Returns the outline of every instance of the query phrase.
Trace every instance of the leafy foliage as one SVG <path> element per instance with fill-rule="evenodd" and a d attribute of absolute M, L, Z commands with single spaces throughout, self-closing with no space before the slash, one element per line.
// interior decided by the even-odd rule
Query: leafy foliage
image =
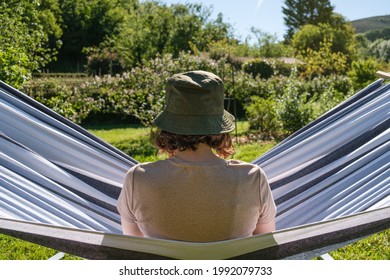
<path fill-rule="evenodd" d="M 258 28 L 252 27 L 251 30 L 252 34 L 255 36 L 256 40 L 253 48 L 249 54 L 254 57 L 267 58 L 276 57 L 291 56 L 292 52 L 291 48 L 282 42 L 278 42 L 277 36 L 269 33 L 265 32 Z"/>
<path fill-rule="evenodd" d="M 324 76 L 319 76 L 308 81 L 296 77 L 297 73 L 293 71 L 291 77 L 273 77 L 267 80 L 261 80 L 257 86 L 257 92 L 253 91 L 252 95 L 243 101 L 246 109 L 246 116 L 250 124 L 250 128 L 258 131 L 263 138 L 278 138 L 290 134 L 326 112 L 343 101 L 353 93 L 353 88 L 352 84 L 348 78 L 344 76 L 334 75 L 326 77 Z"/>
<path fill-rule="evenodd" d="M 354 36 L 354 32 L 350 24 L 340 22 L 340 24 L 336 27 L 329 24 L 309 25 L 304 25 L 293 37 L 291 44 L 297 55 L 304 55 L 309 49 L 313 51 L 320 51 L 320 49 L 325 47 L 332 53 L 340 53 L 345 56 L 348 62 L 354 60 L 356 53 L 356 41 Z"/>
<path fill-rule="evenodd" d="M 352 29 L 342 16 L 333 13 L 328 1 L 305 1 L 306 9 L 301 1 L 285 1 L 291 3 L 300 3 L 302 20 L 292 41 L 292 47 L 277 42 L 276 37 L 253 27 L 252 32 L 257 41 L 252 47 L 231 37 L 231 26 L 225 22 L 221 13 L 215 20 L 211 18 L 212 10 L 199 4 L 179 4 L 168 6 L 157 1 L 90 0 L 64 1 L 52 0 L 18 1 L 13 0 L 3 5 L 0 27 L 11 23 L 11 27 L 5 29 L 0 38 L 0 74 L 2 79 L 18 87 L 31 77 L 31 73 L 44 67 L 54 57 L 56 43 L 60 37 L 64 41 L 58 57 L 58 63 L 72 62 L 86 63 L 89 74 L 97 76 L 87 78 L 80 83 L 61 83 L 56 79 L 36 79 L 25 85 L 22 89 L 41 102 L 77 123 L 94 122 L 104 119 L 115 121 L 136 120 L 148 127 L 164 105 L 164 93 L 166 81 L 172 74 L 189 70 L 201 69 L 215 73 L 224 80 L 227 95 L 238 100 L 241 117 L 246 114 L 252 128 L 269 138 L 286 133 L 291 133 L 348 96 L 354 86 L 358 88 L 373 80 L 374 67 L 371 63 L 360 65 L 356 61 L 351 71 L 351 62 L 355 60 L 356 44 Z M 374 55 L 382 59 L 381 63 L 386 66 L 387 41 L 376 42 L 371 45 L 372 52 L 368 51 L 369 41 L 361 36 L 359 45 L 367 58 Z M 323 23 L 307 24 L 315 17 L 314 12 L 325 8 Z M 300 59 L 298 64 L 292 64 L 290 59 L 280 59 L 281 55 L 292 55 L 292 48 Z M 345 77 L 347 71 L 353 84 Z"/>
<path fill-rule="evenodd" d="M 146 126 L 150 126 L 157 115 L 164 107 L 165 86 L 167 79 L 175 73 L 197 69 L 209 71 L 217 74 L 224 80 L 225 90 L 230 97 L 236 98 L 237 102 L 243 107 L 252 129 L 257 131 L 265 138 L 276 138 L 282 135 L 290 134 L 343 100 L 353 92 L 352 84 L 345 76 L 335 75 L 323 76 L 319 75 L 309 80 L 298 76 L 297 72 L 293 68 L 290 76 L 274 75 L 266 79 L 234 69 L 223 57 L 219 60 L 213 60 L 203 56 L 194 56 L 187 53 L 181 53 L 176 59 L 171 55 L 158 56 L 154 59 L 144 62 L 142 67 L 134 67 L 129 71 L 116 75 L 97 76 L 78 83 L 69 83 L 64 84 L 55 79 L 35 79 L 24 87 L 23 91 L 28 92 L 31 96 L 77 123 L 94 122 L 103 119 L 107 120 L 111 118 L 113 122 L 128 121 L 134 118 Z"/>
<path fill-rule="evenodd" d="M 345 22 L 343 18 L 338 18 L 336 23 L 331 24 L 308 25 L 303 26 L 293 37 L 292 42 L 293 47 L 296 52 L 298 58 L 305 62 L 305 69 L 303 75 L 310 78 L 320 75 L 324 75 L 337 74 L 344 75 L 347 71 L 352 61 L 355 59 L 358 52 L 358 46 L 364 49 L 364 44 L 368 43 L 362 37 L 358 45 L 351 25 Z"/>
<path fill-rule="evenodd" d="M 216 63 L 215 61 L 182 53 L 176 60 L 171 55 L 159 56 L 154 59 L 144 62 L 142 66 L 133 68 L 129 71 L 113 76 L 109 75 L 101 76 L 96 76 L 80 84 L 68 85 L 59 83 L 54 79 L 36 79 L 25 85 L 23 90 L 40 102 L 73 121 L 81 123 L 91 115 L 95 116 L 105 114 L 113 116 L 114 114 L 120 119 L 128 119 L 128 115 L 134 117 L 140 122 L 145 125 L 150 125 L 159 112 L 161 111 L 164 103 L 164 92 L 167 79 L 175 73 L 194 69 L 207 70 L 218 74 L 223 77 L 224 73 L 224 62 Z"/>
<path fill-rule="evenodd" d="M 61 38 L 63 45 L 58 55 L 58 61 L 50 67 L 68 71 L 73 69 L 70 68 L 64 69 L 64 64 L 78 64 L 82 66 L 85 62 L 85 55 L 83 52 L 83 48 L 97 47 L 100 43 L 104 41 L 107 36 L 113 36 L 118 33 L 119 26 L 125 21 L 127 14 L 132 12 L 137 7 L 138 0 L 131 1 L 111 0 L 63 0 L 59 2 L 61 12 L 59 16 L 61 19 L 61 28 L 63 31 Z"/>
<path fill-rule="evenodd" d="M 31 77 L 30 65 L 31 65 L 27 55 L 23 52 L 13 47 L 9 46 L 9 47 L 0 49 L 0 80 L 1 80 L 15 87 L 18 87 Z"/>
<path fill-rule="evenodd" d="M 124 70 L 124 66 L 120 59 L 118 54 L 110 47 L 106 47 L 102 45 L 100 48 L 94 47 L 89 48 L 85 48 L 84 51 L 87 55 L 86 72 L 90 75 L 98 75 L 100 76 L 108 74 L 122 73 Z"/>
<path fill-rule="evenodd" d="M 339 52 L 332 52 L 330 42 L 324 41 L 321 45 L 320 50 L 314 50 L 309 48 L 304 52 L 300 53 L 299 57 L 306 63 L 304 66 L 305 70 L 302 74 L 303 76 L 312 78 L 320 75 L 341 74 L 345 74 L 347 69 L 347 58 L 343 53 Z"/>
<path fill-rule="evenodd" d="M 0 28 L 1 32 L 0 39 L 0 79 L 14 86 L 19 86 L 31 77 L 32 72 L 37 70 L 51 61 L 56 53 L 56 48 L 58 44 L 54 46 L 50 44 L 50 39 L 55 40 L 60 34 L 57 23 L 51 9 L 51 1 L 37 1 L 22 1 L 10 0 L 10 1 L 0 1 Z"/>
<path fill-rule="evenodd" d="M 308 124 L 311 119 L 312 115 L 312 110 L 310 106 L 306 101 L 306 94 L 300 94 L 299 83 L 296 79 L 290 78 L 287 81 L 284 93 L 279 99 L 279 113 L 278 115 L 282 124 L 282 129 L 289 134 L 294 132 L 301 128 L 305 125 Z"/>
<path fill-rule="evenodd" d="M 257 77 L 257 76 L 261 78 L 267 79 L 273 75 L 274 71 L 271 65 L 267 60 L 259 59 L 255 59 L 245 62 L 242 66 L 243 71 L 249 74 L 251 74 L 255 77 Z"/>
<path fill-rule="evenodd" d="M 371 41 L 375 41 L 379 39 L 388 40 L 390 40 L 390 28 L 383 28 L 385 29 L 377 30 L 373 30 L 368 32 L 364 34 L 366 38 L 370 40 Z"/>
<path fill-rule="evenodd" d="M 375 41 L 369 46 L 368 52 L 370 56 L 377 58 L 376 59 L 380 62 L 386 62 L 386 63 L 390 62 L 390 40 L 379 39 Z"/>
<path fill-rule="evenodd" d="M 251 129 L 256 129 L 264 137 L 268 139 L 275 137 L 275 133 L 279 130 L 279 125 L 277 113 L 276 102 L 273 98 L 264 99 L 258 96 L 251 96 L 251 103 L 246 107 L 247 117 Z"/>
<path fill-rule="evenodd" d="M 377 78 L 375 74 L 378 69 L 378 63 L 373 59 L 366 59 L 368 60 L 363 60 L 353 61 L 351 69 L 348 73 L 348 75 L 351 79 L 353 83 L 356 88 L 362 88 L 366 86 L 376 80 L 376 78 Z"/>
<path fill-rule="evenodd" d="M 133 67 L 142 65 L 143 61 L 147 61 L 159 55 L 170 54 L 177 58 L 182 51 L 196 53 L 200 51 L 205 51 L 212 42 L 229 38 L 231 26 L 224 22 L 223 15 L 219 14 L 215 20 L 211 19 L 211 10 L 199 4 L 178 4 L 167 6 L 157 1 L 142 1 L 134 0 L 130 1 L 114 0 L 66 0 L 61 2 L 64 35 L 62 37 L 64 44 L 59 55 L 59 60 L 52 68 L 60 68 L 65 62 L 75 65 L 81 65 L 86 64 L 90 73 L 109 73 L 114 74 L 129 70 Z"/>
<path fill-rule="evenodd" d="M 331 4 L 329 0 L 311 0 L 307 1 L 299 0 L 285 0 L 282 9 L 284 16 L 284 21 L 287 28 L 287 32 L 285 36 L 285 40 L 289 41 L 298 29 L 307 24 L 313 24 L 330 23 L 332 20 L 333 12 L 334 8 Z"/>
<path fill-rule="evenodd" d="M 24 91 L 35 99 L 58 113 L 74 122 L 79 123 L 90 114 L 89 113 L 96 109 L 96 104 L 91 96 L 85 95 L 77 86 L 73 86 L 69 87 L 52 80 L 46 79 L 35 79 L 24 85 L 23 91 Z"/>

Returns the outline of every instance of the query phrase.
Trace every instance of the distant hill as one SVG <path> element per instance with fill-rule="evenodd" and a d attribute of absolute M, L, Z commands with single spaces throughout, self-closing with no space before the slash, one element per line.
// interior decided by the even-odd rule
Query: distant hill
<path fill-rule="evenodd" d="M 372 31 L 377 31 L 385 29 L 390 28 L 390 15 L 386 15 L 384 16 L 380 16 L 365 18 L 357 20 L 351 21 L 352 25 L 356 29 L 356 33 L 364 33 Z"/>

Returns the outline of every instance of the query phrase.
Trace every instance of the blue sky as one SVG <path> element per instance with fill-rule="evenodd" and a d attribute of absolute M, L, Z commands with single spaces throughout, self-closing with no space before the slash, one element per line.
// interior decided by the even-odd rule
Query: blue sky
<path fill-rule="evenodd" d="M 283 0 L 237 0 L 233 1 L 225 0 L 160 0 L 161 3 L 165 3 L 169 5 L 173 3 L 201 3 L 207 7 L 213 6 L 214 13 L 213 18 L 220 12 L 223 14 L 225 22 L 231 23 L 235 30 L 235 37 L 243 40 L 251 33 L 249 29 L 253 26 L 264 31 L 275 35 L 280 39 L 282 39 L 286 29 L 283 20 L 283 14 L 281 8 L 284 2 Z M 388 0 L 331 0 L 332 5 L 335 6 L 335 12 L 339 13 L 350 20 L 354 20 L 367 17 L 386 15 L 390 15 L 390 6 Z"/>

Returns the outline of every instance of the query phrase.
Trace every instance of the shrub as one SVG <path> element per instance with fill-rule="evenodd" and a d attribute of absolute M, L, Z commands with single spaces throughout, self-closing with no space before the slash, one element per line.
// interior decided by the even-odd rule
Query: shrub
<path fill-rule="evenodd" d="M 377 69 L 378 71 L 378 63 L 373 59 L 369 59 L 365 60 L 361 60 L 355 61 L 352 64 L 351 69 L 348 73 L 348 75 L 352 81 L 355 88 L 359 89 L 364 87 L 371 83 L 377 79 L 376 74 Z"/>
<path fill-rule="evenodd" d="M 352 86 L 347 77 L 335 75 L 327 76 L 319 76 L 311 80 L 305 80 L 297 76 L 296 70 L 292 71 L 291 77 L 279 76 L 273 76 L 267 79 L 256 77 L 243 71 L 236 71 L 223 59 L 216 61 L 203 56 L 194 56 L 183 52 L 176 60 L 170 55 L 159 56 L 152 60 L 145 61 L 142 67 L 135 67 L 128 71 L 114 76 L 108 75 L 91 77 L 73 80 L 56 78 L 34 79 L 22 89 L 34 98 L 68 118 L 78 123 L 103 119 L 107 124 L 112 117 L 112 122 L 136 120 L 147 126 L 151 125 L 152 121 L 163 108 L 166 82 L 174 73 L 197 69 L 209 71 L 218 74 L 224 81 L 226 91 L 231 97 L 235 97 L 239 104 L 239 108 L 243 107 L 253 129 L 257 129 L 265 137 L 275 137 L 285 132 L 290 133 L 306 124 L 309 120 L 345 99 L 352 91 Z"/>
<path fill-rule="evenodd" d="M 338 92 L 345 98 L 353 93 L 354 89 L 353 85 L 351 81 L 347 76 L 339 75 L 332 75 L 328 76 L 319 76 L 305 82 L 304 85 L 304 91 L 307 92 L 309 100 L 313 102 L 321 101 L 323 97 L 323 93 L 328 91 L 330 89 L 334 91 Z"/>
<path fill-rule="evenodd" d="M 317 112 L 322 113 L 322 108 L 315 107 L 316 103 L 314 101 L 317 95 L 322 95 L 324 86 L 326 79 L 317 82 L 316 86 L 319 92 L 313 90 L 312 95 L 313 102 L 309 99 L 310 96 L 307 91 L 307 86 L 308 82 L 296 77 L 297 73 L 293 72 L 291 76 L 287 78 L 286 77 L 278 78 L 274 77 L 270 79 L 261 81 L 260 91 L 256 95 L 252 95 L 249 102 L 245 103 L 246 115 L 250 123 L 251 128 L 257 130 L 263 135 L 275 137 L 285 134 L 291 134 L 305 125 L 312 120 Z M 318 109 L 315 113 L 313 109 Z"/>
<path fill-rule="evenodd" d="M 272 67 L 271 63 L 266 60 L 260 59 L 254 59 L 246 62 L 242 65 L 242 67 L 243 71 L 249 74 L 251 74 L 255 77 L 259 77 L 265 79 L 267 79 L 271 77 L 274 73 L 273 67 Z"/>
<path fill-rule="evenodd" d="M 175 73 L 190 70 L 199 69 L 213 72 L 223 76 L 226 71 L 225 67 L 225 63 L 222 59 L 218 63 L 204 57 L 196 57 L 183 53 L 179 58 L 173 59 L 171 55 L 159 56 L 152 60 L 144 62 L 144 66 L 140 67 L 135 67 L 127 72 L 113 76 L 109 75 L 100 76 L 96 76 L 82 83 L 72 85 L 59 83 L 57 79 L 48 79 L 36 80 L 26 85 L 24 89 L 35 99 L 75 122 L 81 123 L 91 115 L 101 119 L 101 115 L 112 116 L 116 116 L 115 120 L 119 119 L 128 120 L 130 116 L 135 117 L 138 121 L 147 126 L 151 125 L 152 121 L 162 109 L 164 102 L 164 92 L 167 79 Z"/>
<path fill-rule="evenodd" d="M 311 103 L 313 110 L 313 114 L 312 112 L 313 119 L 314 119 L 322 115 L 339 104 L 346 99 L 347 95 L 341 92 L 336 90 L 333 84 L 329 84 L 328 86 L 324 88 L 324 90 L 320 92 L 322 93 L 317 92 Z"/>
<path fill-rule="evenodd" d="M 234 89 L 232 82 L 228 80 L 225 84 L 226 89 L 230 92 L 234 92 L 234 97 L 242 104 L 245 106 L 251 103 L 251 96 L 257 96 L 267 100 L 270 97 L 277 97 L 283 95 L 284 89 L 284 85 L 288 78 L 283 76 L 274 76 L 268 79 L 262 79 L 258 77 L 254 77 L 250 74 L 241 71 L 239 72 L 235 72 L 234 79 Z"/>
<path fill-rule="evenodd" d="M 246 112 L 248 120 L 250 125 L 250 129 L 254 129 L 259 131 L 261 135 L 265 136 L 265 138 L 270 138 L 275 135 L 279 129 L 279 125 L 277 117 L 276 103 L 273 98 L 264 99 L 260 97 L 256 96 L 251 96 L 251 102 L 246 108 Z"/>
<path fill-rule="evenodd" d="M 283 76 L 288 77 L 292 74 L 293 68 L 296 66 L 293 64 L 289 64 L 281 60 L 274 60 L 271 62 L 274 70 L 274 74 Z"/>
<path fill-rule="evenodd" d="M 283 95 L 278 100 L 279 104 L 278 115 L 280 121 L 284 132 L 290 134 L 296 131 L 301 128 L 305 125 L 309 123 L 312 118 L 312 113 L 313 111 L 310 103 L 307 103 L 307 94 L 301 94 L 300 91 L 299 85 L 296 81 L 296 79 L 290 78 L 285 86 L 285 91 Z"/>
<path fill-rule="evenodd" d="M 35 80 L 32 80 L 22 88 L 22 90 L 39 102 L 50 108 L 73 122 L 80 123 L 94 110 L 96 110 L 96 105 L 93 98 L 84 94 L 76 87 L 68 87 L 55 82 L 55 80 L 43 79 L 39 79 Z"/>

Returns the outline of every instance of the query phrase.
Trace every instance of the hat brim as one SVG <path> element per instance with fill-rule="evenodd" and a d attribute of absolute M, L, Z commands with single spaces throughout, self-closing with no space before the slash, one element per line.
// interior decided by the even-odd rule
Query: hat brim
<path fill-rule="evenodd" d="M 167 111 L 163 111 L 156 119 L 154 123 L 157 127 L 161 129 L 172 133 L 184 135 L 214 135 L 223 133 L 227 133 L 233 131 L 235 127 L 235 117 L 225 110 L 222 115 L 209 116 L 196 116 L 178 115 Z"/>

